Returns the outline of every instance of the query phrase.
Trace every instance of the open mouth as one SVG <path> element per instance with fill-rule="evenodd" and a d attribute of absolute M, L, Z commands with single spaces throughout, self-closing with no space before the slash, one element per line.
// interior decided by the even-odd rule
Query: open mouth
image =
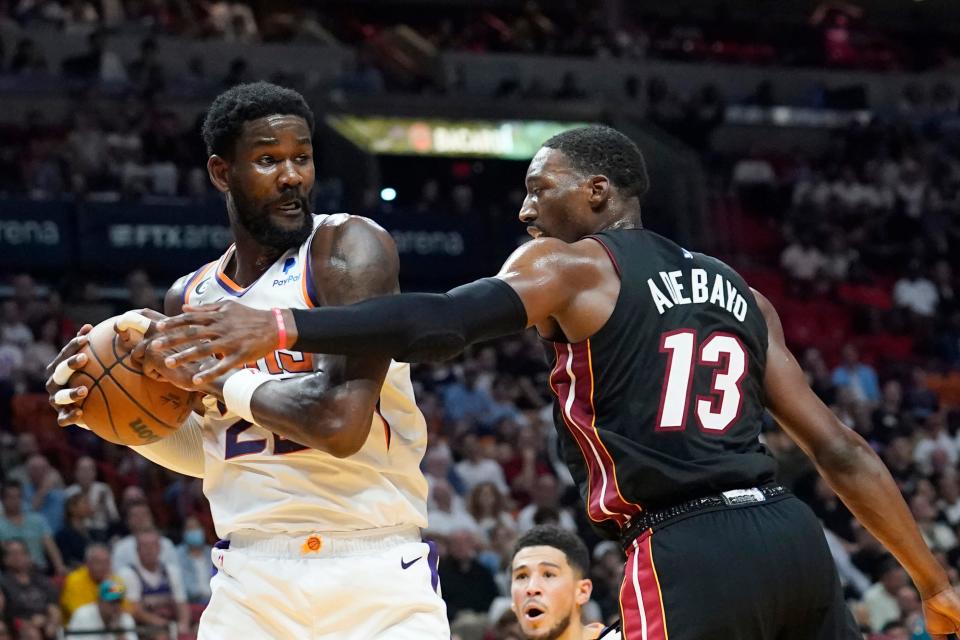
<path fill-rule="evenodd" d="M 542 230 L 534 226 L 528 226 L 527 231 L 530 236 L 535 239 L 542 237 L 545 234 Z"/>
<path fill-rule="evenodd" d="M 536 620 L 541 616 L 545 615 L 545 611 L 538 605 L 532 604 L 524 608 L 523 613 L 524 617 L 529 620 Z"/>
<path fill-rule="evenodd" d="M 303 210 L 301 204 L 299 200 L 295 200 L 287 202 L 276 205 L 277 210 L 286 214 L 294 214 L 299 213 Z"/>

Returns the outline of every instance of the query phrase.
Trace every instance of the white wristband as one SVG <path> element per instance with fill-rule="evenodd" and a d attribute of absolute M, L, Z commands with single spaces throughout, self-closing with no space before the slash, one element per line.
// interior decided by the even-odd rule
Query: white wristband
<path fill-rule="evenodd" d="M 244 368 L 230 375 L 225 382 L 222 390 L 224 402 L 228 410 L 249 422 L 254 422 L 250 404 L 255 390 L 260 386 L 275 379 L 269 374 L 254 369 Z"/>

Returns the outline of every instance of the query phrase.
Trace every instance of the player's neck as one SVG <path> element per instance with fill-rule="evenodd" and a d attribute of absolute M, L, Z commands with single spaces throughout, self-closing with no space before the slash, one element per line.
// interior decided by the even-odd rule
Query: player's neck
<path fill-rule="evenodd" d="M 224 272 L 236 283 L 243 288 L 249 286 L 254 282 L 282 255 L 282 251 L 272 247 L 265 247 L 257 242 L 246 233 L 235 233 L 235 250 L 233 255 L 224 267 Z"/>
<path fill-rule="evenodd" d="M 632 229 L 639 229 L 643 228 L 641 215 L 639 209 L 626 209 L 628 210 L 613 211 L 594 233 L 598 233 L 602 231 Z"/>

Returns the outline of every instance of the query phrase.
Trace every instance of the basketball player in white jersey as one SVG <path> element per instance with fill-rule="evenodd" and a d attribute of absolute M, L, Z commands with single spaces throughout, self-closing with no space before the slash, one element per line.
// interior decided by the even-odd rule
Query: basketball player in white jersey
<path fill-rule="evenodd" d="M 212 551 L 217 574 L 212 580 L 212 598 L 200 621 L 199 640 L 234 638 L 429 640 L 450 638 L 444 603 L 439 595 L 436 552 L 419 538 L 426 523 L 426 483 L 419 469 L 427 438 L 425 423 L 414 401 L 408 366 L 384 358 L 324 356 L 279 349 L 250 367 L 196 389 L 189 369 L 166 369 L 160 357 L 146 353 L 145 369 L 180 386 L 204 392 L 203 407 L 172 437 L 135 450 L 164 466 L 202 479 L 218 535 L 225 540 Z M 176 315 L 184 303 L 205 303 L 228 299 L 256 308 L 335 306 L 397 291 L 398 255 L 388 233 L 367 219 L 347 215 L 313 216 L 307 200 L 314 183 L 313 116 L 300 94 L 264 82 L 234 87 L 215 99 L 203 126 L 211 182 L 225 195 L 234 243 L 221 258 L 178 280 L 165 296 L 165 314 Z M 71 342 L 49 368 L 51 398 L 59 394 L 60 424 L 82 422 L 82 412 L 69 404 L 85 395 L 83 388 L 63 389 L 63 376 L 54 372 L 83 367 L 82 336 Z"/>

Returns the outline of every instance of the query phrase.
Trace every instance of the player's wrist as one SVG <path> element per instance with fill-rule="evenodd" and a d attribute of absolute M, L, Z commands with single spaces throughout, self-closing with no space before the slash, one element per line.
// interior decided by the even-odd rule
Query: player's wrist
<path fill-rule="evenodd" d="M 271 311 L 274 320 L 275 340 L 276 349 L 290 349 L 296 341 L 297 334 L 295 326 L 295 320 L 291 310 L 273 307 Z"/>
<path fill-rule="evenodd" d="M 926 600 L 952 587 L 948 576 L 944 568 L 934 559 L 932 559 L 934 566 L 929 567 L 919 575 L 911 574 L 911 578 L 922 600 Z"/>
<path fill-rule="evenodd" d="M 254 394 L 260 386 L 273 380 L 273 376 L 254 369 L 241 369 L 228 376 L 223 384 L 222 394 L 224 403 L 229 410 L 248 422 L 255 422 L 252 412 L 251 403 Z"/>

